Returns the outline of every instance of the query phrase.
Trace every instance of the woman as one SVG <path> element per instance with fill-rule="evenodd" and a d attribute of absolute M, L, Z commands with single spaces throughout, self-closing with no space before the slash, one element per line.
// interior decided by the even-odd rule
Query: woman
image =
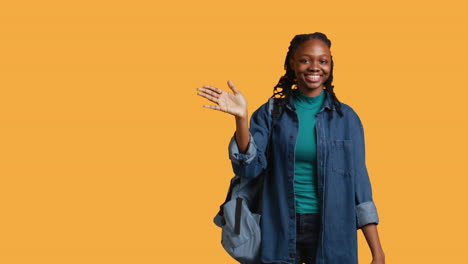
<path fill-rule="evenodd" d="M 351 107 L 339 101 L 333 90 L 333 62 L 330 50 L 331 43 L 325 34 L 317 32 L 312 34 L 303 34 L 295 36 L 291 42 L 284 64 L 286 72 L 275 87 L 273 97 L 280 97 L 281 114 L 276 121 L 277 126 L 271 127 L 272 117 L 268 110 L 268 102 L 253 112 L 248 129 L 247 101 L 230 80 L 228 84 L 232 94 L 209 85 L 198 88 L 198 94 L 216 104 L 203 106 L 234 115 L 236 122 L 236 131 L 229 145 L 229 154 L 234 171 L 238 175 L 245 177 L 256 177 L 269 165 L 271 170 L 264 184 L 261 227 L 262 233 L 261 258 L 263 263 L 352 264 L 358 262 L 357 251 L 357 228 L 362 230 L 373 256 L 372 264 L 386 263 L 377 232 L 378 217 L 376 208 L 372 198 L 372 191 L 365 162 L 364 132 L 360 119 Z M 266 160 L 266 147 L 270 133 L 272 133 L 270 158 Z"/>

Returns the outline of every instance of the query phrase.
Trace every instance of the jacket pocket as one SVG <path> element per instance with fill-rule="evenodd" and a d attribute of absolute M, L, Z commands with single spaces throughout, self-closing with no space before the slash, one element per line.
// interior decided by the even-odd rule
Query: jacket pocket
<path fill-rule="evenodd" d="M 331 158 L 330 160 L 331 164 L 330 164 L 332 171 L 336 172 L 340 174 L 350 174 L 352 167 L 352 140 L 330 140 L 330 152 Z"/>

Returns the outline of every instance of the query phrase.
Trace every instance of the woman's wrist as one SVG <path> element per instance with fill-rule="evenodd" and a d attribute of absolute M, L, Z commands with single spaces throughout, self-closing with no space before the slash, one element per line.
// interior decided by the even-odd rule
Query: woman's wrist
<path fill-rule="evenodd" d="M 385 255 L 383 251 L 384 250 L 377 250 L 376 252 L 372 252 L 372 255 L 373 259 L 383 259 L 381 260 L 385 259 Z"/>
<path fill-rule="evenodd" d="M 235 116 L 236 124 L 236 130 L 235 137 L 240 153 L 245 153 L 247 150 L 248 145 L 250 140 L 250 136 L 248 127 L 248 123 L 247 112 L 245 114 L 247 115 L 243 116 Z"/>
<path fill-rule="evenodd" d="M 245 112 L 237 114 L 238 115 L 235 115 L 236 120 L 243 120 L 241 121 L 247 120 L 248 116 L 248 112 L 246 110 Z"/>

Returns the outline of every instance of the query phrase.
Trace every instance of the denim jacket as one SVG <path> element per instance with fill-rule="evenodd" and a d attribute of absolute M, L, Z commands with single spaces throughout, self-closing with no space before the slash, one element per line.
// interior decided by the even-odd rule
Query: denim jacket
<path fill-rule="evenodd" d="M 316 114 L 317 158 L 317 171 L 318 175 L 317 190 L 320 201 L 321 227 L 317 252 L 316 264 L 351 264 L 358 263 L 357 250 L 357 230 L 367 224 L 379 222 L 376 206 L 373 201 L 371 186 L 365 162 L 365 147 L 363 126 L 356 112 L 348 104 L 341 103 L 341 109 L 344 115 L 340 116 L 333 105 L 327 92 L 321 110 Z M 271 124 L 272 118 L 268 110 L 271 98 L 253 113 L 250 122 L 250 140 L 246 153 L 240 153 L 234 135 L 229 144 L 229 155 L 234 172 L 242 177 L 257 177 L 270 163 L 270 175 L 266 176 L 264 185 L 261 223 L 262 237 L 261 254 L 262 262 L 269 263 L 275 262 L 294 263 L 296 240 L 296 219 L 294 189 L 294 174 L 295 146 L 298 133 L 299 122 L 293 102 L 290 96 L 273 129 Z M 270 131 L 272 135 L 270 160 L 267 161 L 265 153 Z"/>

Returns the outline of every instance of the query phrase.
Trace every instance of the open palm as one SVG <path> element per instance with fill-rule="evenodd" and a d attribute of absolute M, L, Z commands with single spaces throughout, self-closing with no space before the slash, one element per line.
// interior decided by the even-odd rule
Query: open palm
<path fill-rule="evenodd" d="M 227 113 L 231 114 L 238 117 L 246 117 L 247 113 L 247 102 L 243 95 L 236 88 L 232 82 L 228 80 L 228 85 L 232 92 L 233 93 L 228 92 L 212 86 L 205 85 L 201 88 L 196 89 L 199 91 L 197 94 L 207 99 L 216 104 L 217 105 L 203 105 L 205 107 L 221 111 Z"/>

